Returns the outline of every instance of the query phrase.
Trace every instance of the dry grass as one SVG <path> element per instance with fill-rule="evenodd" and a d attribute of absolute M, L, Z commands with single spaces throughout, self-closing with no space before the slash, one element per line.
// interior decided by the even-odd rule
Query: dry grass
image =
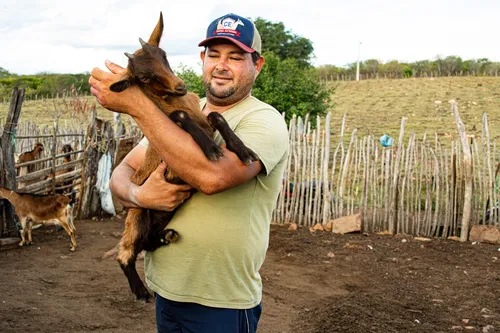
<path fill-rule="evenodd" d="M 500 139 L 500 78 L 492 77 L 449 77 L 451 78 L 388 80 L 372 80 L 331 83 L 338 86 L 334 97 L 336 107 L 332 115 L 332 128 L 335 135 L 339 134 L 341 121 L 344 113 L 347 113 L 346 135 L 357 127 L 359 136 L 369 134 L 379 137 L 386 132 L 397 140 L 402 116 L 408 117 L 406 133 L 416 132 L 420 139 L 425 131 L 430 135 L 437 133 L 443 136 L 450 134 L 456 136 L 457 129 L 451 113 L 450 100 L 458 101 L 459 111 L 469 133 L 481 135 L 481 115 L 487 112 L 492 139 Z M 61 99 L 45 101 L 25 101 L 21 115 L 21 120 L 35 120 L 42 124 L 52 124 L 54 104 L 63 110 L 62 123 L 71 118 L 71 113 L 65 109 Z M 112 113 L 97 105 L 98 116 L 105 119 L 112 119 Z M 0 102 L 0 116 L 5 119 L 9 104 Z M 94 97 L 88 96 L 83 98 L 94 104 Z M 81 113 L 78 117 L 84 119 L 87 115 Z M 435 104 L 438 100 L 442 104 Z M 128 125 L 128 118 L 124 120 Z"/>
<path fill-rule="evenodd" d="M 500 139 L 500 78 L 492 77 L 451 77 L 431 79 L 427 78 L 396 80 L 376 80 L 340 82 L 337 87 L 335 97 L 336 108 L 332 114 L 332 128 L 338 135 L 343 114 L 347 113 L 346 133 L 350 133 L 352 129 L 357 128 L 359 136 L 369 134 L 379 137 L 385 133 L 389 134 L 397 141 L 402 116 L 408 117 L 405 133 L 410 134 L 414 132 L 421 138 L 423 133 L 445 135 L 451 134 L 456 137 L 457 128 L 453 118 L 449 101 L 453 100 L 457 101 L 461 117 L 469 134 L 481 135 L 481 116 L 485 111 L 488 116 L 491 138 Z M 436 101 L 442 102 L 437 105 Z"/>
<path fill-rule="evenodd" d="M 19 122 L 28 121 L 32 121 L 42 125 L 47 125 L 52 126 L 53 121 L 56 111 L 61 114 L 60 121 L 60 126 L 65 127 L 64 123 L 70 122 L 72 117 L 76 117 L 75 121 L 87 122 L 90 116 L 90 112 L 72 112 L 73 108 L 68 105 L 76 100 L 58 98 L 60 99 L 36 100 L 28 100 L 24 101 Z M 95 102 L 95 98 L 92 96 L 83 96 L 78 98 L 84 103 L 87 102 L 89 107 L 95 103 L 96 105 L 97 113 L 98 117 L 108 120 L 113 120 L 113 113 L 105 109 Z M 9 107 L 9 102 L 2 103 L 0 102 L 0 116 L 5 122 Z"/>

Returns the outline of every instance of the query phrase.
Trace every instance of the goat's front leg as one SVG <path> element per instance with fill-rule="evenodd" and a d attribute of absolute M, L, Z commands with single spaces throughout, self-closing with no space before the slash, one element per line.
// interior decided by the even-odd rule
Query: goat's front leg
<path fill-rule="evenodd" d="M 248 165 L 255 161 L 259 160 L 258 156 L 250 149 L 244 145 L 240 138 L 237 137 L 221 114 L 215 112 L 211 112 L 207 117 L 210 123 L 214 129 L 218 130 L 225 141 L 227 149 L 235 153 L 244 164 Z"/>
<path fill-rule="evenodd" d="M 200 147 L 204 153 L 207 158 L 213 161 L 218 160 L 219 157 L 223 155 L 223 151 L 208 135 L 203 129 L 192 120 L 186 112 L 182 111 L 175 111 L 169 115 L 171 120 L 177 124 L 192 136 L 195 141 Z"/>

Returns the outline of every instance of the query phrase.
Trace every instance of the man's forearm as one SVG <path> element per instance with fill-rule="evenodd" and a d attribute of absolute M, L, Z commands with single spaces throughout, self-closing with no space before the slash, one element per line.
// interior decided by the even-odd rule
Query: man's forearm
<path fill-rule="evenodd" d="M 135 208 L 139 207 L 138 203 L 135 197 L 134 192 L 138 187 L 137 185 L 131 182 L 131 176 L 135 173 L 134 169 L 125 165 L 119 164 L 115 169 L 111 177 L 110 184 L 110 188 L 112 192 L 125 207 Z"/>
<path fill-rule="evenodd" d="M 210 178 L 217 174 L 213 169 L 216 163 L 210 162 L 205 156 L 190 134 L 183 130 L 173 122 L 164 114 L 151 102 L 150 112 L 142 112 L 147 116 L 136 118 L 135 119 L 145 135 L 160 155 L 163 161 L 185 181 L 203 192 L 204 185 L 209 184 L 216 181 Z"/>

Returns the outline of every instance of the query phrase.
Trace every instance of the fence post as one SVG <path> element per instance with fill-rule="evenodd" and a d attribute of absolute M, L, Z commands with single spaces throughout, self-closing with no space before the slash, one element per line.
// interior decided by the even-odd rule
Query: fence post
<path fill-rule="evenodd" d="M 58 123 L 58 119 L 56 119 L 53 124 L 53 141 L 51 149 L 52 159 L 52 188 L 51 192 L 54 196 L 56 194 L 55 190 L 56 186 L 56 179 L 55 181 L 56 173 L 56 163 L 57 147 L 57 143 Z"/>
<path fill-rule="evenodd" d="M 465 185 L 464 194 L 463 211 L 460 236 L 460 241 L 464 242 L 468 240 L 469 227 L 469 223 L 471 218 L 472 212 L 472 158 L 471 153 L 470 146 L 467 140 L 465 129 L 464 125 L 460 118 L 458 111 L 457 104 L 453 102 L 452 108 L 455 120 L 457 124 L 459 134 L 463 152 L 464 156 L 463 162 L 464 170 L 464 177 Z"/>
<path fill-rule="evenodd" d="M 390 208 L 389 225 L 389 231 L 391 234 L 395 234 L 397 230 L 398 222 L 398 204 L 397 206 L 399 191 L 400 161 L 401 156 L 403 148 L 404 131 L 407 118 L 403 116 L 401 123 L 400 134 L 398 142 L 397 150 L 396 155 L 396 159 L 394 163 L 394 172 L 392 186 L 392 195 Z"/>
<path fill-rule="evenodd" d="M 13 88 L 9 110 L 1 139 L 1 146 L 2 156 L 0 159 L 1 170 L 0 185 L 11 190 L 16 190 L 16 173 L 14 155 L 15 142 L 14 142 L 17 124 L 25 94 L 25 90 L 23 89 Z M 15 236 L 17 233 L 15 216 L 13 207 L 8 203 L 6 201 L 2 207 L 4 221 L 2 221 L 2 235 L 9 236 Z"/>

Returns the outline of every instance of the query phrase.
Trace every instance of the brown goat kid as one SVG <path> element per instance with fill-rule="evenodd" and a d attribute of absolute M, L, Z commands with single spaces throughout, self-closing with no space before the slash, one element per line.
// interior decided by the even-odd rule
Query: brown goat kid
<path fill-rule="evenodd" d="M 226 143 L 227 148 L 237 154 L 241 161 L 247 165 L 258 159 L 256 155 L 242 143 L 219 113 L 213 112 L 206 117 L 200 109 L 198 96 L 192 93 L 188 93 L 184 82 L 172 72 L 165 53 L 159 46 L 163 30 L 163 19 L 160 13 L 160 18 L 147 43 L 140 39 L 142 48 L 136 51 L 133 55 L 126 53 L 129 60 L 126 74 L 124 78 L 110 86 L 110 90 L 117 92 L 123 91 L 133 84 L 137 84 L 147 97 L 151 99 L 160 110 L 190 134 L 210 160 L 217 160 L 222 154 L 222 150 L 212 139 L 215 129 L 219 130 Z M 165 229 L 175 212 L 164 212 L 146 209 L 130 208 L 125 223 L 125 228 L 120 243 L 117 259 L 127 278 L 131 289 L 138 299 L 146 301 L 151 297 L 136 271 L 135 263 L 138 254 L 143 250 L 152 251 L 159 247 L 176 241 L 179 236 L 175 230 Z M 146 152 L 145 160 L 132 177 L 130 181 L 141 186 L 162 161 L 160 156 L 150 144 Z M 168 167 L 165 177 L 168 182 L 176 184 L 185 184 L 182 180 Z"/>
<path fill-rule="evenodd" d="M 72 161 L 71 153 L 73 152 L 73 149 L 70 144 L 66 144 L 62 146 L 61 152 L 65 154 L 63 158 L 63 164 L 66 164 Z M 74 168 L 69 168 L 67 169 L 58 171 L 54 174 L 57 176 L 70 172 L 74 170 Z M 56 190 L 57 195 L 58 194 L 63 194 L 71 192 L 73 190 L 70 188 L 60 190 Z M 72 184 L 74 182 L 71 180 L 67 181 L 64 181 L 57 184 L 57 185 L 62 186 L 67 186 Z"/>
<path fill-rule="evenodd" d="M 70 203 L 70 199 L 62 195 L 37 195 L 25 193 L 19 193 L 0 187 L 0 199 L 7 199 L 14 207 L 15 211 L 21 222 L 21 228 L 20 233 L 22 239 L 18 246 L 28 245 L 32 244 L 32 223 L 36 222 L 44 224 L 53 223 L 60 224 L 69 235 L 71 242 L 71 251 L 75 251 L 76 247 L 76 229 L 73 223 L 72 210 Z M 25 236 L 27 230 L 27 241 Z"/>
<path fill-rule="evenodd" d="M 36 143 L 33 150 L 19 155 L 17 163 L 24 163 L 33 161 L 39 159 L 42 151 L 44 150 L 44 146 L 40 143 Z M 35 171 L 35 164 L 32 165 L 20 167 L 17 173 L 18 176 L 23 176 L 27 174 Z M 31 181 L 18 183 L 17 188 L 20 189 L 37 181 L 36 179 Z"/>
<path fill-rule="evenodd" d="M 19 157 L 19 163 L 24 163 L 32 161 L 39 159 L 41 153 L 44 149 L 44 145 L 40 143 L 36 143 L 33 150 L 22 154 Z M 27 166 L 27 169 L 28 173 L 34 172 L 35 168 L 35 164 Z"/>

